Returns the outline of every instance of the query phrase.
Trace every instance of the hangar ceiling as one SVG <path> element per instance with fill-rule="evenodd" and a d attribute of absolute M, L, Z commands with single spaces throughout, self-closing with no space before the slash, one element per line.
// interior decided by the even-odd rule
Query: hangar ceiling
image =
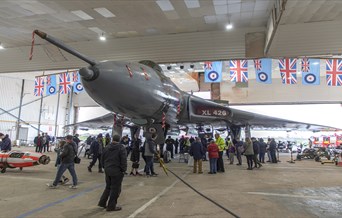
<path fill-rule="evenodd" d="M 98 60 L 121 60 L 138 61 L 142 59 L 152 59 L 159 63 L 202 61 L 207 60 L 224 60 L 232 58 L 246 58 L 246 34 L 255 32 L 268 33 L 268 21 L 272 13 L 272 9 L 284 3 L 285 9 L 279 21 L 279 26 L 274 29 L 274 36 L 265 55 L 273 57 L 286 56 L 319 55 L 334 55 L 342 53 L 342 46 L 339 37 L 342 33 L 339 27 L 342 23 L 342 1 L 334 0 L 161 0 L 72 0 L 5 0 L 0 2 L 0 42 L 6 48 L 0 51 L 0 73 L 73 68 L 85 66 L 85 63 L 71 56 L 40 39 L 36 38 L 33 61 L 29 62 L 28 57 L 30 51 L 32 30 L 39 29 L 62 40 L 82 52 Z M 225 25 L 230 22 L 235 26 L 231 31 L 225 30 Z M 97 39 L 102 34 L 107 37 L 107 41 L 102 42 Z"/>

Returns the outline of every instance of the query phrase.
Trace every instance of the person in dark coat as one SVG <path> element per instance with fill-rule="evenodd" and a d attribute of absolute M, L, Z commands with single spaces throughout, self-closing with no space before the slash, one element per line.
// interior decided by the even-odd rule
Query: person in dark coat
<path fill-rule="evenodd" d="M 170 152 L 172 160 L 174 157 L 173 147 L 175 142 L 171 137 L 172 136 L 168 136 L 168 137 L 165 141 L 166 146 L 166 150 Z"/>
<path fill-rule="evenodd" d="M 57 173 L 54 182 L 51 184 L 46 184 L 51 188 L 57 188 L 57 186 L 62 177 L 62 176 L 66 170 L 67 169 L 68 169 L 71 175 L 73 180 L 73 184 L 68 188 L 75 189 L 76 189 L 78 181 L 77 182 L 77 177 L 74 166 L 74 159 L 76 155 L 76 149 L 75 151 L 73 140 L 72 142 L 73 136 L 71 135 L 67 135 L 66 138 L 66 143 L 63 147 L 62 151 L 60 155 L 61 161 L 61 163 L 57 171 Z"/>
<path fill-rule="evenodd" d="M 106 146 L 110 144 L 111 140 L 110 134 L 108 133 L 106 133 L 105 137 L 105 141 L 104 146 Z"/>
<path fill-rule="evenodd" d="M 179 142 L 177 137 L 174 144 L 175 150 L 175 154 L 178 154 L 178 150 Z"/>
<path fill-rule="evenodd" d="M 122 209 L 121 207 L 117 206 L 117 200 L 121 192 L 121 188 L 124 175 L 127 170 L 127 153 L 126 149 L 124 145 L 120 144 L 120 135 L 114 135 L 113 138 L 112 143 L 105 147 L 101 157 L 101 163 L 104 167 L 105 175 L 106 186 L 101 197 L 99 201 L 98 206 L 105 208 L 108 211 L 118 211 Z"/>
<path fill-rule="evenodd" d="M 197 173 L 197 168 L 199 174 L 203 173 L 202 168 L 202 160 L 204 153 L 205 155 L 202 143 L 200 138 L 196 137 L 195 141 L 191 144 L 189 152 L 189 154 L 194 157 L 193 173 Z"/>
<path fill-rule="evenodd" d="M 91 169 L 95 164 L 98 159 L 99 161 L 98 170 L 99 173 L 103 173 L 102 166 L 101 157 L 104 146 L 103 148 L 103 138 L 102 134 L 100 134 L 97 136 L 97 140 L 93 141 L 90 148 L 90 152 L 93 156 L 92 157 L 92 161 L 88 167 L 88 171 L 91 172 L 92 172 L 92 169 Z"/>
<path fill-rule="evenodd" d="M 238 141 L 235 139 L 233 139 L 233 144 L 235 145 L 236 149 L 236 155 L 238 162 L 236 165 L 240 165 L 242 164 L 242 160 L 241 156 L 243 152 L 244 148 L 243 146 L 243 142 L 242 141 Z"/>
<path fill-rule="evenodd" d="M 147 177 L 152 176 L 157 176 L 158 174 L 154 172 L 153 159 L 155 155 L 158 156 L 158 160 L 160 157 L 156 149 L 157 144 L 155 142 L 156 137 L 157 139 L 157 135 L 153 133 L 154 134 L 146 134 L 146 140 L 144 144 L 144 155 L 146 164 L 145 167 L 144 171 L 145 171 Z"/>
<path fill-rule="evenodd" d="M 266 149 L 267 145 L 261 137 L 259 140 L 259 160 L 261 163 L 265 163 L 265 157 Z"/>
<path fill-rule="evenodd" d="M 77 149 L 80 142 L 79 135 L 80 134 L 75 134 L 73 138 L 73 140 L 77 147 Z"/>
<path fill-rule="evenodd" d="M 143 175 L 138 172 L 140 157 L 140 147 L 142 143 L 140 139 L 136 136 L 135 135 L 131 143 L 131 154 L 130 159 L 132 162 L 132 169 L 130 175 L 136 176 L 137 175 Z"/>
<path fill-rule="evenodd" d="M 5 134 L 0 133 L 1 134 L 0 136 L 2 140 L 0 143 L 1 151 L 2 151 L 6 152 L 11 151 L 11 141 L 8 134 L 4 135 Z"/>
<path fill-rule="evenodd" d="M 254 157 L 253 155 L 254 164 L 255 166 L 253 167 L 257 168 L 258 165 L 260 167 L 258 168 L 262 167 L 262 165 L 259 161 L 258 159 L 259 151 L 260 144 L 259 143 L 254 136 L 253 138 L 252 136 L 253 147 Z"/>
<path fill-rule="evenodd" d="M 207 161 L 207 156 L 206 156 L 208 144 L 208 142 L 207 138 L 208 138 L 206 134 L 205 136 L 201 138 L 201 142 L 204 150 L 203 161 Z"/>
<path fill-rule="evenodd" d="M 272 138 L 270 144 L 269 149 L 271 158 L 271 162 L 273 163 L 277 163 L 276 153 L 276 149 L 277 145 L 274 139 L 275 138 Z"/>

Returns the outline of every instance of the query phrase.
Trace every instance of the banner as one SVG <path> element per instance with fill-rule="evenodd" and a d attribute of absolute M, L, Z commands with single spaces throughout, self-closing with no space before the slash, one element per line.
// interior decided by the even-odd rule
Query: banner
<path fill-rule="evenodd" d="M 327 59 L 326 62 L 326 81 L 328 86 L 342 86 L 342 59 Z"/>
<path fill-rule="evenodd" d="M 260 83 L 269 84 L 273 83 L 272 82 L 272 77 L 271 79 L 272 73 L 272 59 L 264 58 L 262 59 L 258 59 L 254 60 L 254 64 L 256 75 L 256 81 Z"/>
<path fill-rule="evenodd" d="M 282 83 L 285 84 L 297 84 L 297 78 L 296 74 L 297 70 L 297 64 L 296 66 L 297 60 L 298 59 L 292 58 L 286 58 L 284 59 L 279 59 L 279 67 L 282 80 Z"/>
<path fill-rule="evenodd" d="M 72 71 L 74 72 L 70 72 L 68 73 L 72 73 L 72 79 L 74 83 L 73 84 L 73 91 L 74 93 L 78 93 L 83 91 L 83 86 L 82 86 L 80 78 L 79 73 L 78 71 Z"/>
<path fill-rule="evenodd" d="M 36 77 L 35 80 L 34 95 L 37 96 L 42 96 L 44 91 L 44 78 L 42 77 Z"/>
<path fill-rule="evenodd" d="M 246 60 L 231 60 L 230 63 L 230 80 L 233 82 L 238 82 L 247 83 L 248 81 L 248 61 Z"/>
<path fill-rule="evenodd" d="M 205 82 L 215 83 L 217 82 L 221 82 L 222 78 L 222 62 L 220 61 L 216 62 L 205 62 L 204 65 Z"/>
<path fill-rule="evenodd" d="M 57 86 L 56 75 L 48 75 L 46 78 L 46 94 L 47 96 L 51 95 L 55 95 L 57 92 Z"/>
<path fill-rule="evenodd" d="M 320 83 L 320 61 L 319 59 L 315 59 L 303 58 L 301 61 L 302 82 L 303 85 L 319 85 Z"/>
<path fill-rule="evenodd" d="M 71 83 L 70 74 L 67 72 L 57 75 L 59 76 L 59 90 L 60 94 L 69 94 L 71 91 Z"/>

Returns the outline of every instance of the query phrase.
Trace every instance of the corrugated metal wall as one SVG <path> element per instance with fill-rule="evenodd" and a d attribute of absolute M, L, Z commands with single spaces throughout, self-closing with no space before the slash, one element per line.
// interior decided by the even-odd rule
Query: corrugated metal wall
<path fill-rule="evenodd" d="M 10 110 L 19 106 L 21 90 L 22 79 L 17 78 L 8 78 L 1 74 L 0 79 L 0 108 L 10 111 L 14 116 L 18 116 L 18 109 Z M 22 107 L 21 115 L 21 119 L 29 123 L 37 128 L 38 124 L 40 103 L 40 98 L 33 95 L 34 87 L 34 80 L 25 80 L 23 104 L 35 100 L 39 100 Z M 57 95 L 46 97 L 43 100 L 41 120 L 41 130 L 48 133 L 50 135 L 54 135 L 55 127 L 54 129 L 57 103 Z M 0 110 L 0 131 L 9 134 L 13 140 L 15 135 L 16 118 Z M 58 123 L 58 135 L 62 135 L 65 118 L 67 95 L 61 95 L 59 112 Z M 31 127 L 29 129 L 28 140 L 33 140 L 38 131 Z M 30 126 L 22 124 L 25 128 Z"/>
<path fill-rule="evenodd" d="M 280 25 L 277 30 L 275 37 L 271 45 L 268 55 L 281 57 L 285 56 L 309 56 L 313 55 L 336 54 L 342 54 L 342 45 L 341 36 L 342 32 L 341 28 L 342 22 L 340 21 L 327 21 L 325 22 L 320 22 L 306 23 L 296 24 Z"/>

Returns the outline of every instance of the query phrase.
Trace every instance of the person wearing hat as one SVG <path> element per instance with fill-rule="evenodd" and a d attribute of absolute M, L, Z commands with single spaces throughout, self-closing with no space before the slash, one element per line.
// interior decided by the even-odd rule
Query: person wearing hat
<path fill-rule="evenodd" d="M 90 154 L 92 154 L 92 161 L 88 167 L 88 171 L 91 172 L 92 172 L 92 168 L 95 164 L 97 160 L 99 160 L 98 171 L 99 173 L 103 173 L 102 166 L 101 157 L 104 146 L 103 145 L 103 138 L 102 134 L 100 134 L 96 137 L 98 138 L 92 142 L 90 148 Z"/>

